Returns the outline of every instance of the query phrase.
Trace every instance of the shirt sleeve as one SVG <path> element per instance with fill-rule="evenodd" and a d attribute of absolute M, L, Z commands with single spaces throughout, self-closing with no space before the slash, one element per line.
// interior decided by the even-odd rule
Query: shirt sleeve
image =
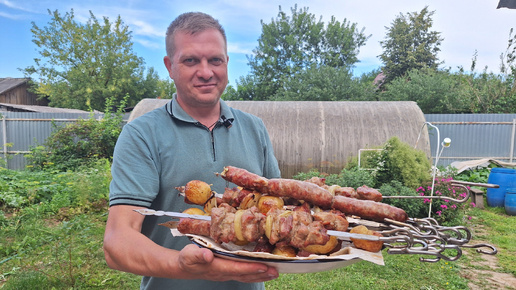
<path fill-rule="evenodd" d="M 122 204 L 149 207 L 159 191 L 159 176 L 155 157 L 151 150 L 152 146 L 147 142 L 152 142 L 152 139 L 147 139 L 134 127 L 130 124 L 126 124 L 122 131 L 115 147 L 111 171 L 112 179 L 110 186 L 110 206 Z"/>

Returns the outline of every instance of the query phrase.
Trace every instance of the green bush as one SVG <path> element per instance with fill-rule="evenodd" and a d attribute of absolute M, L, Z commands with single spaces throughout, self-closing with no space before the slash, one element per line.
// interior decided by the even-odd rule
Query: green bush
<path fill-rule="evenodd" d="M 83 166 L 89 166 L 90 163 L 98 159 L 111 158 L 113 154 L 115 144 L 122 129 L 123 119 L 122 111 L 125 101 L 115 113 L 111 112 L 113 100 L 106 100 L 106 112 L 103 119 L 99 120 L 95 119 L 93 115 L 88 119 L 80 120 L 62 127 L 58 127 L 53 123 L 54 130 L 45 142 L 45 147 L 37 146 L 30 149 L 31 153 L 25 155 L 29 163 L 28 168 L 32 170 L 40 170 L 42 169 L 64 171 L 69 170 L 75 170 Z"/>
<path fill-rule="evenodd" d="M 299 173 L 292 178 L 299 180 L 306 180 L 312 177 L 317 177 L 326 178 L 326 185 L 337 185 L 345 187 L 351 187 L 356 188 L 361 186 L 366 185 L 370 187 L 375 187 L 374 179 L 370 172 L 364 170 L 360 170 L 356 168 L 350 169 L 344 169 L 338 174 L 331 174 L 321 173 L 315 169 L 310 170 L 308 173 Z"/>
<path fill-rule="evenodd" d="M 383 147 L 383 150 L 378 152 L 376 162 L 377 165 L 375 173 L 377 186 L 396 180 L 401 182 L 405 186 L 416 189 L 431 178 L 430 172 L 431 168 L 431 163 L 424 152 L 416 149 L 407 144 L 402 142 L 396 137 L 391 137 Z"/>
<path fill-rule="evenodd" d="M 402 199 L 394 198 L 385 198 L 381 201 L 383 202 L 402 209 L 405 210 L 409 217 L 418 218 L 428 217 L 428 205 L 424 203 L 422 199 L 400 198 Z M 393 180 L 389 183 L 384 184 L 378 189 L 382 194 L 382 196 L 420 196 L 415 190 L 404 186 L 401 182 Z"/>

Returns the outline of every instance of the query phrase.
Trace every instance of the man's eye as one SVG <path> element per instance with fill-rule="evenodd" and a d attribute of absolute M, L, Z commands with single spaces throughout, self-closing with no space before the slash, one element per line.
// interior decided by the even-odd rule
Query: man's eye
<path fill-rule="evenodd" d="M 187 58 L 186 60 L 185 58 L 183 62 L 187 64 L 193 64 L 195 63 L 195 59 L 191 58 Z"/>
<path fill-rule="evenodd" d="M 219 65 L 223 63 L 223 60 L 220 58 L 213 58 L 211 61 L 212 64 Z"/>

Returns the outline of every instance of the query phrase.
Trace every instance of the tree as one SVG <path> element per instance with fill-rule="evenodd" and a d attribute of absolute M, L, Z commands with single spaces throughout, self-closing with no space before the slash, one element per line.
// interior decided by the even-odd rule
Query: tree
<path fill-rule="evenodd" d="M 314 66 L 297 73 L 295 76 L 286 75 L 282 75 L 279 81 L 285 85 L 278 89 L 276 93 L 271 98 L 272 100 L 291 101 L 335 101 L 354 100 L 361 95 L 360 89 L 358 82 L 354 82 L 348 68 L 342 67 L 321 66 L 321 67 Z"/>
<path fill-rule="evenodd" d="M 25 75 L 29 77 L 35 73 L 38 77 L 34 84 L 36 93 L 43 96 L 47 96 L 50 101 L 50 106 L 87 110 L 91 109 L 103 110 L 106 99 L 114 97 L 115 101 L 114 106 L 120 104 L 124 96 L 129 95 L 128 105 L 133 106 L 141 99 L 145 97 L 157 97 L 156 89 L 158 78 L 157 73 L 151 68 L 145 75 L 144 61 L 132 51 L 131 33 L 119 16 L 112 24 L 106 16 L 102 22 L 96 19 L 91 10 L 89 19 L 85 25 L 74 20 L 74 9 L 62 15 L 57 11 L 47 11 L 53 17 L 46 27 L 40 28 L 32 21 L 33 42 L 38 46 L 40 58 L 34 58 L 35 64 L 24 69 Z"/>
<path fill-rule="evenodd" d="M 157 90 L 158 94 L 157 97 L 163 99 L 172 99 L 173 94 L 177 92 L 176 91 L 175 85 L 172 79 L 167 79 L 165 80 L 159 80 L 157 86 Z"/>
<path fill-rule="evenodd" d="M 261 21 L 262 33 L 258 41 L 258 47 L 253 50 L 255 56 L 248 56 L 248 63 L 250 67 L 250 75 L 246 77 L 241 77 L 239 83 L 237 80 L 237 95 L 234 99 L 253 100 L 262 100 L 269 99 L 285 86 L 286 81 L 307 70 L 325 66 L 336 68 L 349 68 L 358 61 L 359 48 L 364 45 L 368 37 L 363 34 L 363 29 L 359 32 L 356 24 L 351 24 L 345 18 L 342 23 L 332 17 L 326 27 L 321 17 L 317 22 L 314 15 L 308 12 L 308 8 L 297 9 L 297 4 L 291 11 L 291 17 L 282 11 L 280 5 L 278 16 L 269 23 Z"/>
<path fill-rule="evenodd" d="M 406 15 L 400 14 L 393 22 L 390 28 L 386 27 L 387 33 L 385 40 L 380 42 L 384 52 L 379 56 L 384 64 L 383 71 L 386 77 L 384 83 L 388 83 L 398 77 L 405 75 L 408 71 L 425 67 L 430 68 L 437 69 L 439 62 L 437 54 L 440 50 L 440 45 L 443 39 L 440 35 L 440 32 L 430 31 L 432 27 L 433 22 L 431 17 L 435 12 L 429 12 L 427 6 L 419 12 L 407 13 Z"/>
<path fill-rule="evenodd" d="M 425 114 L 467 113 L 468 113 L 468 104 L 465 99 L 460 97 L 461 83 L 460 78 L 451 74 L 447 71 L 436 70 L 429 68 L 422 68 L 418 69 L 413 69 L 407 72 L 404 77 L 399 77 L 384 86 L 387 89 L 379 94 L 381 101 L 415 101 Z"/>

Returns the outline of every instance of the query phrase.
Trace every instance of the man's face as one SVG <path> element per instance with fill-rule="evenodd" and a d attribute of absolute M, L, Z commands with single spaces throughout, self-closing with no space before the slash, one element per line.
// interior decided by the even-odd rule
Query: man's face
<path fill-rule="evenodd" d="M 183 103 L 189 106 L 211 106 L 217 103 L 225 88 L 228 82 L 227 66 L 229 58 L 227 55 L 224 39 L 220 32 L 215 29 L 210 29 L 205 31 L 194 34 L 179 32 L 175 33 L 175 54 L 171 57 L 165 57 L 165 64 L 169 72 L 170 77 L 173 79 L 177 90 L 177 95 Z"/>

